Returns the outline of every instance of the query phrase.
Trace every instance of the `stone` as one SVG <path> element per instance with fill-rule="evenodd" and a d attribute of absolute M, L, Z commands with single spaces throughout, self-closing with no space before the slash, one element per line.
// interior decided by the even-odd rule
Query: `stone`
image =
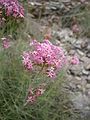
<path fill-rule="evenodd" d="M 71 68 L 69 68 L 70 73 L 73 75 L 78 76 L 82 75 L 82 69 L 80 65 L 76 66 L 78 65 L 74 66 L 71 66 Z"/>
<path fill-rule="evenodd" d="M 72 37 L 72 31 L 69 31 L 71 30 L 67 28 L 65 29 L 64 29 L 58 32 L 58 37 L 59 35 L 61 39 L 66 39 L 66 42 L 70 37 L 71 35 Z M 71 40 L 70 39 L 70 41 L 71 41 Z"/>
<path fill-rule="evenodd" d="M 86 86 L 87 82 L 84 78 L 84 76 L 81 82 L 81 84 L 84 88 Z"/>
<path fill-rule="evenodd" d="M 80 59 L 83 63 L 84 61 L 86 65 L 87 64 L 90 63 L 90 59 L 87 57 L 84 56 L 80 57 Z"/>
<path fill-rule="evenodd" d="M 82 93 L 85 94 L 86 90 L 86 88 L 84 87 L 82 87 Z"/>
<path fill-rule="evenodd" d="M 50 8 L 53 10 L 57 10 L 57 8 L 53 6 Z"/>
<path fill-rule="evenodd" d="M 82 71 L 83 75 L 89 75 L 89 71 L 86 71 L 84 68 Z"/>
<path fill-rule="evenodd" d="M 90 85 L 90 74 L 87 78 L 87 83 L 89 83 Z"/>
<path fill-rule="evenodd" d="M 90 98 L 90 91 L 89 89 L 87 93 L 88 95 Z"/>
<path fill-rule="evenodd" d="M 87 53 L 86 55 L 89 59 L 90 57 L 90 53 Z"/>
<path fill-rule="evenodd" d="M 81 44 L 81 47 L 82 49 L 87 48 L 88 44 L 88 42 L 87 41 L 83 41 Z"/>
<path fill-rule="evenodd" d="M 81 85 L 77 85 L 77 88 L 81 90 L 82 88 L 82 86 Z"/>
<path fill-rule="evenodd" d="M 78 49 L 81 49 L 81 45 L 79 44 L 75 44 L 74 47 Z"/>
<path fill-rule="evenodd" d="M 90 42 L 87 47 L 88 52 L 90 52 Z"/>
<path fill-rule="evenodd" d="M 81 56 L 84 56 L 84 53 L 82 51 L 78 50 L 77 49 L 77 53 Z"/>
<path fill-rule="evenodd" d="M 81 39 L 78 39 L 74 45 L 75 48 L 80 49 L 81 49 L 81 43 L 82 43 Z"/>
<path fill-rule="evenodd" d="M 42 4 L 38 2 L 30 2 L 31 5 L 42 6 Z"/>
<path fill-rule="evenodd" d="M 81 92 L 77 92 L 76 95 L 75 93 L 72 99 L 72 101 L 76 109 L 84 111 L 86 107 L 90 104 L 90 102 L 89 98 L 85 95 L 84 96 Z"/>
<path fill-rule="evenodd" d="M 89 57 L 82 56 L 81 58 L 80 56 L 80 61 L 83 62 L 86 60 L 84 59 Z"/>
<path fill-rule="evenodd" d="M 73 91 L 75 88 L 76 90 L 76 88 L 75 84 L 71 83 L 69 85 L 71 91 Z"/>
<path fill-rule="evenodd" d="M 90 84 L 87 84 L 86 87 L 88 89 L 90 89 Z"/>
<path fill-rule="evenodd" d="M 76 51 L 74 50 L 70 50 L 69 53 L 69 55 L 74 55 Z"/>
<path fill-rule="evenodd" d="M 85 66 L 86 71 L 87 70 L 90 70 L 90 64 L 89 64 Z"/>
<path fill-rule="evenodd" d="M 76 80 L 81 81 L 81 77 L 77 76 L 75 78 Z"/>
<path fill-rule="evenodd" d="M 74 43 L 75 45 L 76 39 L 77 38 L 71 38 L 71 36 L 68 40 L 68 42 L 69 40 L 73 47 Z"/>
<path fill-rule="evenodd" d="M 60 0 L 64 3 L 65 3 L 69 2 L 70 4 L 71 0 Z"/>

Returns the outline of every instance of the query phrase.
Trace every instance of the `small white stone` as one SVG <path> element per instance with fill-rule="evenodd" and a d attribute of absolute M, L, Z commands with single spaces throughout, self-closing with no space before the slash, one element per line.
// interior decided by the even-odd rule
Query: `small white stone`
<path fill-rule="evenodd" d="M 90 89 L 90 84 L 87 84 L 86 87 L 88 89 Z"/>
<path fill-rule="evenodd" d="M 84 56 L 84 53 L 82 51 L 78 50 L 77 51 L 80 56 Z"/>

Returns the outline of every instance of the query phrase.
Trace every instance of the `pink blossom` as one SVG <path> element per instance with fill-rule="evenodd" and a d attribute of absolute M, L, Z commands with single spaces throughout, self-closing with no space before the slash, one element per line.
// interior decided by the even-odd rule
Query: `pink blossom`
<path fill-rule="evenodd" d="M 35 94 L 37 97 L 42 95 L 43 94 L 45 90 L 41 88 L 37 88 L 39 89 L 36 89 Z"/>
<path fill-rule="evenodd" d="M 28 53 L 29 52 L 24 53 L 27 54 L 22 57 L 23 59 L 23 63 L 26 67 L 29 71 L 28 67 L 29 62 L 31 64 L 33 64 L 33 68 L 37 66 L 37 67 L 40 66 L 44 66 L 45 69 L 48 70 L 48 76 L 52 78 L 56 76 L 56 70 L 62 69 L 63 65 L 64 66 L 66 58 L 65 56 L 62 48 L 54 45 L 48 40 L 46 38 L 42 43 L 38 42 L 35 40 L 34 39 L 32 43 L 30 43 L 30 46 L 34 47 L 33 48 L 33 50 L 32 51 Z M 51 69 L 49 71 L 48 68 L 53 68 L 52 67 L 54 68 L 53 72 Z M 46 72 L 47 74 L 47 71 Z"/>
<path fill-rule="evenodd" d="M 78 33 L 80 30 L 78 25 L 76 24 L 75 23 L 72 27 L 72 31 L 75 33 Z"/>
<path fill-rule="evenodd" d="M 24 16 L 24 9 L 20 4 L 18 1 L 19 0 L 0 0 L 0 6 L 2 6 L 2 10 L 4 8 L 7 16 L 12 16 L 16 18 L 23 18 Z"/>
<path fill-rule="evenodd" d="M 35 97 L 34 92 L 32 88 L 30 88 L 28 94 L 26 101 L 28 103 L 34 103 L 36 100 L 36 95 Z"/>
<path fill-rule="evenodd" d="M 5 38 L 2 38 L 3 42 L 3 47 L 4 49 L 8 49 L 10 47 L 10 43 L 9 39 Z"/>
<path fill-rule="evenodd" d="M 33 96 L 28 96 L 27 103 L 34 103 L 36 100 L 36 96 L 35 95 Z"/>
<path fill-rule="evenodd" d="M 77 56 L 73 56 L 71 60 L 71 64 L 76 65 L 80 64 L 79 63 L 79 60 Z"/>
<path fill-rule="evenodd" d="M 37 99 L 39 97 L 44 93 L 45 89 L 44 90 L 41 86 L 41 88 L 37 88 L 33 89 L 30 88 L 29 93 L 28 91 L 28 95 L 26 101 L 28 103 L 34 103 Z"/>
<path fill-rule="evenodd" d="M 30 56 L 28 52 L 24 52 L 22 56 L 23 58 L 23 60 L 22 61 L 26 69 L 31 70 L 33 69 L 33 65 L 31 59 L 30 61 Z"/>
<path fill-rule="evenodd" d="M 51 78 L 55 78 L 56 76 L 56 74 L 53 67 L 49 68 L 47 70 L 47 75 Z"/>
<path fill-rule="evenodd" d="M 31 54 L 31 57 L 33 58 L 31 58 L 34 62 L 36 64 L 43 64 L 44 61 L 42 57 L 37 51 L 33 51 Z"/>

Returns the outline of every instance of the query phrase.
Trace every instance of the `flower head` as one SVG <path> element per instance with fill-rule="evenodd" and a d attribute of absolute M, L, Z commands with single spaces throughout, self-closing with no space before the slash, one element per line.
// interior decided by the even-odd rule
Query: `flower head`
<path fill-rule="evenodd" d="M 10 47 L 10 43 L 9 39 L 5 38 L 2 38 L 3 42 L 3 47 L 4 49 L 8 49 Z"/>
<path fill-rule="evenodd" d="M 29 63 L 34 69 L 34 65 L 35 67 L 38 66 L 36 67 L 44 66 L 45 69 L 48 76 L 52 78 L 56 76 L 56 70 L 58 70 L 62 68 L 65 63 L 66 56 L 65 58 L 65 56 L 62 48 L 54 45 L 48 40 L 46 38 L 42 43 L 38 42 L 35 40 L 31 43 L 30 42 L 30 46 L 33 46 L 33 50 L 29 52 L 25 52 L 25 54 L 23 54 L 23 63 L 29 71 L 28 66 Z M 52 69 L 53 67 L 53 71 Z"/>
<path fill-rule="evenodd" d="M 80 32 L 80 29 L 78 25 L 76 24 L 75 23 L 72 27 L 72 29 L 73 33 L 77 33 Z"/>
<path fill-rule="evenodd" d="M 31 104 L 35 102 L 37 99 L 39 97 L 44 93 L 45 89 L 45 87 L 44 89 L 41 85 L 40 87 L 34 89 L 32 88 L 29 89 L 28 95 L 26 101 L 27 103 L 31 103 Z"/>
<path fill-rule="evenodd" d="M 18 0 L 0 0 L 0 4 L 5 10 L 7 16 L 12 16 L 16 18 L 23 18 L 24 16 L 24 8 L 19 4 Z"/>
<path fill-rule="evenodd" d="M 31 70 L 33 69 L 32 61 L 30 60 L 30 56 L 28 52 L 24 52 L 22 56 L 23 58 L 23 60 L 22 61 L 26 69 Z"/>
<path fill-rule="evenodd" d="M 79 63 L 79 60 L 77 56 L 74 55 L 71 60 L 71 64 L 76 65 L 80 64 Z"/>

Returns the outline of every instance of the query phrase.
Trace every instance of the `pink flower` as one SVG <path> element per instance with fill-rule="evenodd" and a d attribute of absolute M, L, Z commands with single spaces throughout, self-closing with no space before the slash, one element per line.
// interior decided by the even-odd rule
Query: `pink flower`
<path fill-rule="evenodd" d="M 30 56 L 28 52 L 24 52 L 22 56 L 23 60 L 22 61 L 26 69 L 31 70 L 33 69 L 33 65 L 31 59 L 30 61 Z"/>
<path fill-rule="evenodd" d="M 80 30 L 78 25 L 76 24 L 75 23 L 72 27 L 72 31 L 75 33 L 78 33 Z"/>
<path fill-rule="evenodd" d="M 31 87 L 28 93 L 28 95 L 26 101 L 28 103 L 34 103 L 37 99 L 39 97 L 44 93 L 45 89 L 44 89 L 40 87 L 40 88 L 31 89 Z"/>
<path fill-rule="evenodd" d="M 0 0 L 0 6 L 3 6 L 1 7 L 5 9 L 6 16 L 12 16 L 16 18 L 23 18 L 24 16 L 24 8 L 19 4 L 18 0 Z"/>
<path fill-rule="evenodd" d="M 52 78 L 56 76 L 56 70 L 62 69 L 62 68 L 65 64 L 66 58 L 65 56 L 62 48 L 54 45 L 48 40 L 46 38 L 42 43 L 38 42 L 35 40 L 31 43 L 30 44 L 31 47 L 32 45 L 33 49 L 32 51 L 28 53 L 28 52 L 25 53 L 26 55 L 23 54 L 22 59 L 23 57 L 23 63 L 29 71 L 28 66 L 28 64 L 33 64 L 33 69 L 35 65 L 36 68 L 37 67 L 40 66 L 44 66 L 45 69 L 49 71 L 47 72 L 47 71 L 45 72 L 49 75 L 48 76 Z M 54 70 L 50 70 L 52 69 L 49 70 L 49 67 L 50 68 L 54 68 Z"/>
<path fill-rule="evenodd" d="M 28 94 L 26 101 L 26 103 L 34 103 L 36 100 L 36 95 L 35 97 L 34 92 L 32 88 L 30 88 Z"/>
<path fill-rule="evenodd" d="M 50 67 L 49 69 L 48 67 L 46 74 L 47 72 L 48 77 L 52 78 L 56 78 L 56 74 L 54 70 L 56 69 L 52 67 Z"/>
<path fill-rule="evenodd" d="M 77 56 L 73 56 L 71 60 L 71 64 L 76 65 L 80 64 L 79 63 L 79 60 Z"/>
<path fill-rule="evenodd" d="M 9 39 L 5 38 L 2 38 L 3 42 L 3 47 L 4 49 L 8 49 L 10 47 L 10 43 Z"/>
<path fill-rule="evenodd" d="M 31 58 L 34 62 L 36 64 L 43 64 L 44 61 L 42 57 L 37 51 L 33 51 L 31 54 L 31 57 L 33 58 Z"/>
<path fill-rule="evenodd" d="M 45 90 L 41 88 L 37 88 L 39 89 L 36 89 L 35 94 L 37 97 L 42 95 L 43 94 Z"/>
<path fill-rule="evenodd" d="M 27 103 L 34 103 L 36 100 L 36 96 L 35 95 L 33 96 L 28 96 Z"/>

